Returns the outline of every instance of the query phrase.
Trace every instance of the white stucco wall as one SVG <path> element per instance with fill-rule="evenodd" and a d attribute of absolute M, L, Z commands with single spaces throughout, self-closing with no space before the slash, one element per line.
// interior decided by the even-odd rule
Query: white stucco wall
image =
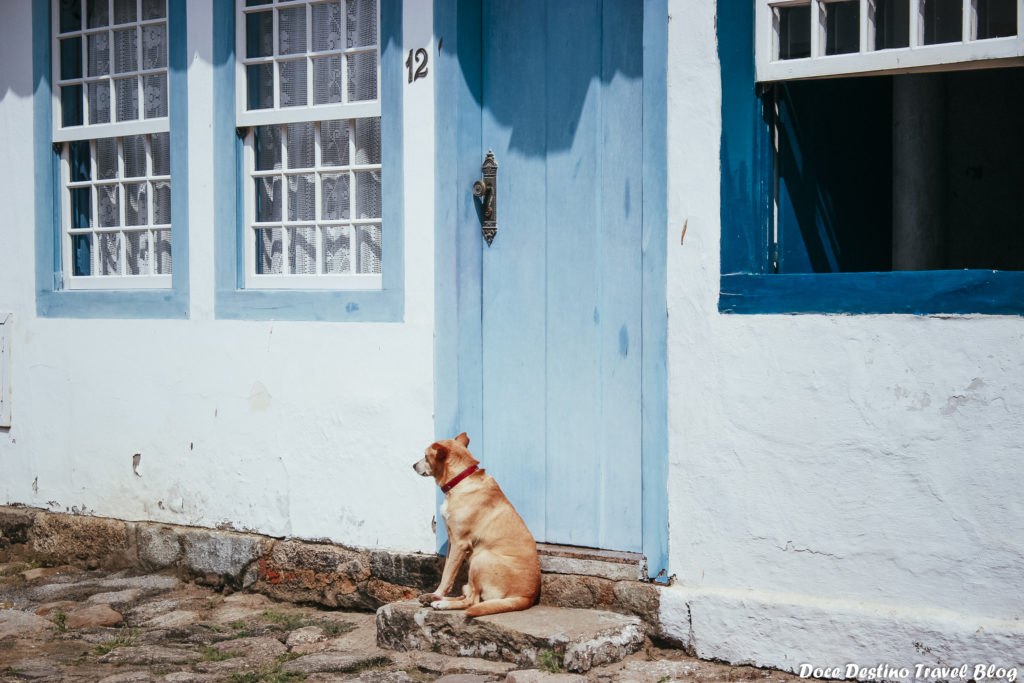
<path fill-rule="evenodd" d="M 189 2 L 188 50 L 189 130 L 190 317 L 186 320 L 83 320 L 36 317 L 35 308 L 32 115 L 31 2 L 0 2 L 0 134 L 7 162 L 0 167 L 0 235 L 0 310 L 13 312 L 13 427 L 0 433 L 0 501 L 128 519 L 145 519 L 206 526 L 225 524 L 273 535 L 331 539 L 352 546 L 433 551 L 434 488 L 413 475 L 410 467 L 433 437 L 433 261 L 418 254 L 433 254 L 433 110 L 431 81 L 405 89 L 405 319 L 403 323 L 237 322 L 214 319 L 212 100 L 212 4 Z M 430 45 L 430 3 L 408 3 L 404 24 L 408 46 Z M 142 453 L 137 477 L 132 470 L 132 454 Z"/>
<path fill-rule="evenodd" d="M 715 4 L 670 0 L 668 83 L 669 228 L 668 233 L 670 500 L 670 565 L 677 584 L 663 593 L 663 616 L 670 628 L 703 656 L 792 668 L 809 661 L 816 666 L 904 659 L 980 662 L 999 657 L 1024 668 L 1024 504 L 1020 494 L 1024 480 L 1024 318 L 992 316 L 936 317 L 888 315 L 724 315 L 717 312 L 720 266 L 719 152 L 721 89 L 716 51 Z"/>

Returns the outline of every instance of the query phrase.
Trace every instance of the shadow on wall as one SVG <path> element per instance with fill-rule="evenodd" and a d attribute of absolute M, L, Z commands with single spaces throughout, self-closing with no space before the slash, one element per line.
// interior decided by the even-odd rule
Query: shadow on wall
<path fill-rule="evenodd" d="M 0 2 L 0 26 L 7 28 L 0 44 L 0 64 L 6 65 L 0 71 L 0 104 L 10 95 L 21 97 L 31 97 L 34 87 L 31 64 L 33 52 L 32 37 L 32 16 L 33 5 L 29 2 Z"/>
<path fill-rule="evenodd" d="M 594 0 L 554 3 L 537 0 L 487 0 L 464 0 L 457 2 L 459 40 L 441 44 L 449 50 L 455 42 L 463 89 L 483 108 L 485 123 L 509 131 L 509 149 L 534 158 L 571 148 L 591 90 L 607 92 L 615 80 L 640 81 L 643 75 L 643 55 L 634 42 L 621 36 L 642 36 L 644 4 L 633 0 Z M 642 122 L 642 102 L 635 102 L 637 127 Z M 603 136 L 615 136 L 617 131 L 604 130 Z"/>

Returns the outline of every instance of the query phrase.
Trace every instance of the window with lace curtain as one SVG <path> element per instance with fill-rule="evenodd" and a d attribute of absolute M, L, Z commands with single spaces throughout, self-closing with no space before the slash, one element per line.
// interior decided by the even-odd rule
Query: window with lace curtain
<path fill-rule="evenodd" d="M 236 124 L 244 142 L 242 191 L 244 236 L 244 279 L 246 288 L 296 288 L 381 289 L 382 271 L 382 184 L 378 9 L 376 0 L 236 0 Z"/>
<path fill-rule="evenodd" d="M 53 122 L 52 141 L 60 155 L 59 184 L 61 274 L 66 289 L 171 288 L 171 199 L 168 66 L 168 0 L 53 0 L 51 19 L 53 26 Z"/>

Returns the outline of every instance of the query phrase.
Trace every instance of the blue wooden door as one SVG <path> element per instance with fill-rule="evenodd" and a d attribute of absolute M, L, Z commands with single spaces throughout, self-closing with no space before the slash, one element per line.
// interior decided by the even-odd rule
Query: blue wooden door
<path fill-rule="evenodd" d="M 482 240 L 482 380 L 484 460 L 540 542 L 641 551 L 641 463 L 642 135 L 643 5 L 633 0 L 577 0 L 557 2 L 538 0 L 485 0 L 482 11 L 481 161 L 489 148 L 498 161 L 497 235 L 489 248 Z"/>

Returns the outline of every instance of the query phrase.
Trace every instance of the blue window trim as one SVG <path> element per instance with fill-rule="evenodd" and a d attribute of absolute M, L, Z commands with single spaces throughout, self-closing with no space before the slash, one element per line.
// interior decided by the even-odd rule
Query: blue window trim
<path fill-rule="evenodd" d="M 186 0 L 168 0 L 170 124 L 171 165 L 172 265 L 172 286 L 168 289 L 106 290 L 70 290 L 62 288 L 61 246 L 61 222 L 59 196 L 60 155 L 54 151 L 52 141 L 51 58 L 52 44 L 50 0 L 33 0 L 32 20 L 33 29 L 34 131 L 35 242 L 36 298 L 37 315 L 44 317 L 107 318 L 143 319 L 148 318 L 187 318 L 189 302 L 188 219 L 187 98 Z"/>
<path fill-rule="evenodd" d="M 748 0 L 719 0 L 717 7 L 717 29 L 722 89 L 721 179 L 721 268 L 719 312 L 745 314 L 771 313 L 918 314 L 1024 314 L 1024 271 L 959 270 L 802 274 L 776 274 L 768 272 L 768 229 L 772 198 L 772 166 L 770 130 L 762 114 L 754 77 L 754 5 Z"/>
<path fill-rule="evenodd" d="M 487 0 L 434 0 L 434 35 L 445 37 L 435 63 L 435 379 L 435 438 L 449 438 L 460 431 L 477 432 L 482 424 L 481 274 L 479 227 L 471 239 L 460 239 L 458 225 L 473 225 L 476 214 L 470 194 L 453 189 L 470 187 L 480 174 L 479 146 L 481 131 L 479 97 L 470 84 L 480 82 L 481 28 L 481 2 Z M 643 89 L 643 241 L 642 460 L 643 514 L 642 548 L 651 578 L 661 583 L 669 580 L 668 552 L 667 303 L 666 281 L 667 255 L 666 131 L 667 127 L 667 0 L 644 0 L 643 43 L 644 80 Z M 437 530 L 437 551 L 447 552 L 447 539 L 443 524 Z"/>
<path fill-rule="evenodd" d="M 359 322 L 401 322 L 404 317 L 404 254 L 402 128 L 402 0 L 380 0 L 382 139 L 382 160 L 384 183 L 382 214 L 382 290 L 349 290 L 245 289 L 243 253 L 244 218 L 242 194 L 239 179 L 243 177 L 243 141 L 236 136 L 235 109 L 235 0 L 215 0 L 213 9 L 214 53 L 214 184 L 217 189 L 214 203 L 215 259 L 215 316 L 222 319 L 342 321 Z"/>

